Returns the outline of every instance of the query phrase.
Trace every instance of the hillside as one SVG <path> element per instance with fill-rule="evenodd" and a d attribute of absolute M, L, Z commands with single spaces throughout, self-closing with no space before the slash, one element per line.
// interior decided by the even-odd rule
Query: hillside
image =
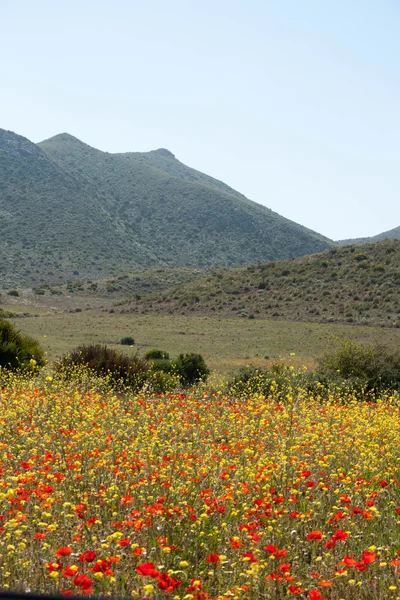
<path fill-rule="evenodd" d="M 336 243 L 340 246 L 352 244 L 358 244 L 373 243 L 379 241 L 390 239 L 400 239 L 400 226 L 390 230 L 368 238 L 360 238 L 344 240 L 337 241 Z"/>
<path fill-rule="evenodd" d="M 400 241 L 392 240 L 359 246 L 349 246 L 330 250 L 319 254 L 290 260 L 266 262 L 237 269 L 221 269 L 216 274 L 154 294 L 123 307 L 123 312 L 128 311 L 142 313 L 197 315 L 217 315 L 223 317 L 268 318 L 305 321 L 365 324 L 384 326 L 400 326 Z"/>
<path fill-rule="evenodd" d="M 204 267 L 218 265 L 244 265 L 263 260 L 293 257 L 320 251 L 333 246 L 333 242 L 322 236 L 286 219 L 266 208 L 249 200 L 223 183 L 181 164 L 169 150 L 162 149 L 145 153 L 111 154 L 94 149 L 68 134 L 60 134 L 37 145 L 11 132 L 0 130 L 0 252 L 3 259 L 0 265 L 0 280 L 2 288 L 59 284 L 78 279 L 99 279 L 139 269 L 166 267 Z"/>

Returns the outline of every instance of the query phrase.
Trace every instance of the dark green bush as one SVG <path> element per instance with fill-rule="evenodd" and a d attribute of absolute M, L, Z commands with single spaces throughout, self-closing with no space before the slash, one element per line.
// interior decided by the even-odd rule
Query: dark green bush
<path fill-rule="evenodd" d="M 180 354 L 179 358 L 175 362 L 178 374 L 179 374 L 181 383 L 184 386 L 192 385 L 201 381 L 206 381 L 210 372 L 210 371 L 206 364 L 202 355 L 194 353 L 190 353 L 186 354 Z"/>
<path fill-rule="evenodd" d="M 145 357 L 145 359 L 150 360 L 170 359 L 169 353 L 165 351 L 159 349 L 153 348 L 146 352 Z"/>
<path fill-rule="evenodd" d="M 392 350 L 379 346 L 364 346 L 348 341 L 342 344 L 319 359 L 317 372 L 328 380 L 337 382 L 341 381 L 363 387 L 368 390 L 374 390 L 378 391 L 386 389 L 400 390 L 400 349 Z"/>
<path fill-rule="evenodd" d="M 42 366 L 44 363 L 44 354 L 38 342 L 31 338 L 22 334 L 9 322 L 0 319 L 0 366 L 12 369 L 24 369 L 31 368 L 35 364 L 31 362 L 32 358 L 36 362 L 37 366 Z"/>
<path fill-rule="evenodd" d="M 119 353 L 114 350 L 102 345 L 83 345 L 71 351 L 71 352 L 55 365 L 55 372 L 61 372 L 76 367 L 85 366 L 95 374 L 102 377 L 107 377 L 112 385 L 116 387 L 126 386 L 136 390 L 140 389 L 144 384 L 149 374 L 149 364 L 138 356 L 129 356 Z"/>
<path fill-rule="evenodd" d="M 153 371 L 161 371 L 165 373 L 175 373 L 177 372 L 177 368 L 176 363 L 174 360 L 170 360 L 169 358 L 160 358 L 162 359 L 157 359 L 152 361 L 152 367 Z"/>
<path fill-rule="evenodd" d="M 127 345 L 131 346 L 135 344 L 134 338 L 131 336 L 126 336 L 122 338 L 121 339 L 120 344 L 123 345 Z"/>

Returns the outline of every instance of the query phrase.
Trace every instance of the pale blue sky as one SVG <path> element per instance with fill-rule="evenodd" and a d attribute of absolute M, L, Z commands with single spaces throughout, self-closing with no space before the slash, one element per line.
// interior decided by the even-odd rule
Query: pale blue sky
<path fill-rule="evenodd" d="M 14 131 L 36 142 L 61 132 L 69 132 L 89 144 L 106 151 L 145 151 L 166 146 L 184 163 L 226 182 L 253 200 L 334 239 L 373 235 L 400 225 L 400 4 L 397 0 L 111 0 L 0 0 L 0 127 Z"/>

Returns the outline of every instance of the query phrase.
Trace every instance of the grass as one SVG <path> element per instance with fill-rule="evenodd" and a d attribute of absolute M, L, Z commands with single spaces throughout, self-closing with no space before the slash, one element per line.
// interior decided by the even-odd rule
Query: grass
<path fill-rule="evenodd" d="M 220 319 L 216 317 L 158 315 L 126 315 L 97 311 L 83 311 L 79 313 L 45 314 L 35 317 L 20 318 L 14 321 L 22 332 L 39 340 L 47 352 L 50 362 L 78 345 L 92 343 L 101 343 L 117 348 L 122 337 L 130 334 L 135 340 L 135 346 L 131 349 L 124 347 L 124 352 L 138 352 L 143 355 L 150 348 L 159 347 L 174 356 L 182 352 L 200 352 L 214 371 L 224 375 L 238 367 L 248 364 L 265 365 L 266 358 L 277 359 L 295 352 L 298 362 L 309 364 L 324 353 L 330 340 L 350 339 L 362 343 L 376 343 L 392 347 L 400 345 L 400 329 L 380 328 L 358 326 L 265 320 Z"/>
<path fill-rule="evenodd" d="M 312 600 L 397 600 L 400 593 L 398 572 L 400 567 L 399 518 L 400 410 L 399 397 L 384 396 L 373 405 L 350 395 L 332 396 L 324 403 L 298 388 L 269 396 L 235 397 L 204 391 L 191 394 L 146 395 L 116 394 L 75 388 L 44 375 L 30 381 L 16 378 L 2 382 L 0 401 L 0 555 L 0 590 L 125 597 L 184 600 L 247 600 L 297 598 Z"/>

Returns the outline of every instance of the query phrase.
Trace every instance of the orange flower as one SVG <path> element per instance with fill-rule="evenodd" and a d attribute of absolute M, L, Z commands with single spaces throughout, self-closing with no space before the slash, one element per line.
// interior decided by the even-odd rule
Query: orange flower
<path fill-rule="evenodd" d="M 72 554 L 72 548 L 71 548 L 68 546 L 63 546 L 65 547 L 61 547 L 56 550 L 56 555 L 60 557 L 64 556 L 68 556 Z"/>

